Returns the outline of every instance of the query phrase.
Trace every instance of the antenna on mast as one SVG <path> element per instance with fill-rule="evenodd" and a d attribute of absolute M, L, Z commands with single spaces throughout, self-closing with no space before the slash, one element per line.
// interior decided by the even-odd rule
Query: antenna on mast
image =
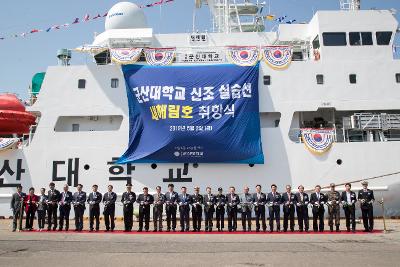
<path fill-rule="evenodd" d="M 360 10 L 361 6 L 361 0 L 340 0 L 340 9 L 343 10 Z"/>

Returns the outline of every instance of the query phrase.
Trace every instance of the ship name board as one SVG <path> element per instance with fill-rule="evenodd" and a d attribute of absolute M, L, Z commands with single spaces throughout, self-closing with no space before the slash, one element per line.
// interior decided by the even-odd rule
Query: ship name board
<path fill-rule="evenodd" d="M 226 61 L 224 52 L 221 50 L 206 51 L 202 50 L 193 50 L 189 51 L 186 51 L 178 52 L 176 56 L 176 62 L 179 63 L 221 63 Z"/>

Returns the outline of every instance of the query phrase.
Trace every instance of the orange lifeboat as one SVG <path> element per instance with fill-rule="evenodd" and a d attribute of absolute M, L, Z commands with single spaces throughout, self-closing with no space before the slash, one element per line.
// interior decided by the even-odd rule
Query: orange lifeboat
<path fill-rule="evenodd" d="M 29 133 L 30 127 L 32 125 L 35 123 L 36 117 L 32 114 L 26 111 L 25 106 L 21 102 L 15 95 L 11 94 L 0 94 L 0 135 L 10 135 L 15 134 L 20 135 Z"/>

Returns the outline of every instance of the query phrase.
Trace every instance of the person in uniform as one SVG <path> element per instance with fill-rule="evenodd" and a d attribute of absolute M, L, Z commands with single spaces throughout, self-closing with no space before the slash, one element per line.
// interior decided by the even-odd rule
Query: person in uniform
<path fill-rule="evenodd" d="M 37 208 L 37 204 L 39 200 L 39 197 L 33 193 L 35 191 L 33 187 L 32 186 L 29 190 L 29 194 L 25 196 L 24 200 L 26 217 L 25 229 L 29 230 L 30 232 L 33 228 L 33 224 L 35 215 Z"/>
<path fill-rule="evenodd" d="M 324 216 L 325 210 L 324 205 L 326 202 L 326 198 L 324 194 L 320 192 L 321 190 L 321 186 L 316 184 L 315 188 L 314 193 L 311 194 L 310 199 L 310 203 L 314 206 L 312 207 L 313 219 L 313 228 L 314 232 L 318 232 L 318 230 L 323 233 L 324 229 Z M 318 223 L 319 220 L 319 225 Z"/>
<path fill-rule="evenodd" d="M 363 189 L 361 189 L 358 193 L 358 199 L 360 202 L 361 209 L 362 213 L 363 224 L 365 229 L 364 232 L 372 232 L 373 230 L 374 223 L 373 212 L 373 202 L 375 201 L 374 194 L 372 190 L 368 189 L 368 182 L 363 180 L 362 185 Z"/>
<path fill-rule="evenodd" d="M 247 232 L 245 231 L 251 232 L 251 216 L 252 212 L 253 198 L 252 194 L 249 193 L 249 188 L 245 185 L 243 194 L 240 198 L 241 214 L 242 228 L 243 232 Z M 246 227 L 246 222 L 247 224 L 247 230 Z"/>
<path fill-rule="evenodd" d="M 45 193 L 46 189 L 45 188 L 41 188 L 40 190 L 41 194 L 39 197 L 37 212 L 38 220 L 38 225 L 39 231 L 43 231 L 45 225 L 45 221 L 47 206 L 47 202 L 48 198 L 46 194 Z"/>
<path fill-rule="evenodd" d="M 182 188 L 181 186 L 181 193 L 178 198 L 179 209 L 180 215 L 180 222 L 181 232 L 188 231 L 190 227 L 189 223 L 189 219 L 190 207 L 191 199 L 189 195 L 187 193 L 187 189 L 184 185 Z"/>
<path fill-rule="evenodd" d="M 335 184 L 331 182 L 330 187 L 330 191 L 326 193 L 326 197 L 328 206 L 328 222 L 330 229 L 332 233 L 334 229 L 333 226 L 333 219 L 335 219 L 336 232 L 340 232 L 340 201 L 341 197 L 339 192 L 335 190 Z"/>
<path fill-rule="evenodd" d="M 277 232 L 280 232 L 280 212 L 281 198 L 281 194 L 277 192 L 277 187 L 274 183 L 271 186 L 271 191 L 272 192 L 268 193 L 266 201 L 269 208 L 269 220 L 270 232 L 273 232 L 274 228 L 274 219 L 276 222 L 277 229 L 276 227 Z"/>
<path fill-rule="evenodd" d="M 302 185 L 298 186 L 299 193 L 298 191 L 296 194 L 296 211 L 298 220 L 299 230 L 301 232 L 303 232 L 303 228 L 305 232 L 308 232 L 309 228 L 309 219 L 308 210 L 309 198 L 308 194 L 304 192 L 304 187 L 305 186 Z"/>
<path fill-rule="evenodd" d="M 133 223 L 133 205 L 136 200 L 136 195 L 132 190 L 132 184 L 127 182 L 126 187 L 126 191 L 122 195 L 121 201 L 123 205 L 123 210 L 124 228 L 124 232 L 128 232 L 132 231 Z"/>
<path fill-rule="evenodd" d="M 291 192 L 291 185 L 286 185 L 286 192 L 282 194 L 283 212 L 284 216 L 283 221 L 283 231 L 287 233 L 288 226 L 290 227 L 290 231 L 294 233 L 294 227 L 295 225 L 294 220 L 295 210 L 296 196 L 295 194 Z"/>
<path fill-rule="evenodd" d="M 265 209 L 266 201 L 266 195 L 260 190 L 262 189 L 261 185 L 256 185 L 256 193 L 254 193 L 253 198 L 254 209 L 256 218 L 256 232 L 259 232 L 261 227 L 264 232 L 267 230 L 265 214 L 266 213 Z M 261 226 L 260 223 L 260 218 L 261 220 Z"/>
<path fill-rule="evenodd" d="M 87 198 L 86 192 L 82 191 L 83 185 L 78 183 L 77 188 L 77 192 L 74 193 L 73 198 L 73 204 L 75 216 L 75 231 L 82 231 L 83 229 L 83 217 L 86 207 L 85 205 Z"/>
<path fill-rule="evenodd" d="M 71 206 L 71 204 L 73 200 L 73 196 L 71 192 L 70 193 L 68 184 L 64 184 L 63 191 L 60 196 L 59 207 L 59 214 L 60 212 L 59 221 L 59 226 L 58 231 L 62 231 L 64 226 L 64 220 L 65 222 L 65 231 L 69 231 L 69 221 Z"/>
<path fill-rule="evenodd" d="M 144 227 L 146 232 L 150 231 L 149 230 L 150 212 L 150 207 L 152 203 L 153 205 L 154 200 L 153 196 L 149 194 L 148 193 L 148 188 L 144 186 L 143 190 L 143 194 L 140 194 L 137 199 L 137 203 L 139 203 L 139 225 L 138 232 L 142 232 L 143 228 L 143 221 L 144 223 Z"/>
<path fill-rule="evenodd" d="M 355 232 L 356 223 L 355 222 L 355 204 L 357 200 L 356 195 L 352 190 L 351 192 L 351 184 L 346 182 L 345 186 L 345 190 L 341 195 L 341 200 L 344 212 L 345 212 L 346 224 L 347 232 L 350 232 L 350 226 L 353 233 Z"/>
<path fill-rule="evenodd" d="M 113 191 L 113 187 L 112 185 L 108 185 L 108 192 L 103 195 L 103 200 L 104 208 L 103 212 L 105 223 L 106 228 L 106 232 L 110 231 L 113 232 L 115 227 L 115 220 L 114 222 L 115 216 L 115 203 L 117 198 L 117 194 Z M 111 223 L 111 227 L 110 229 L 110 225 Z"/>
<path fill-rule="evenodd" d="M 157 186 L 156 189 L 156 195 L 155 193 L 153 197 L 154 199 L 153 212 L 154 232 L 157 232 L 158 229 L 161 233 L 162 232 L 163 226 L 162 216 L 163 214 L 163 206 L 165 202 L 165 195 L 161 193 L 161 186 Z"/>
<path fill-rule="evenodd" d="M 230 193 L 226 195 L 227 206 L 228 224 L 228 231 L 230 232 L 234 231 L 234 233 L 237 229 L 237 221 L 238 205 L 240 204 L 240 200 L 239 196 L 235 193 L 235 187 L 231 186 L 230 189 Z"/>
<path fill-rule="evenodd" d="M 206 190 L 207 194 L 205 194 L 203 198 L 204 200 L 204 205 L 205 225 L 205 231 L 211 232 L 213 227 L 213 215 L 215 210 L 214 205 L 216 204 L 216 200 L 215 196 L 211 193 L 211 187 L 207 187 Z"/>
<path fill-rule="evenodd" d="M 16 189 L 16 193 L 13 194 L 11 200 L 10 206 L 12 210 L 13 214 L 13 227 L 12 231 L 15 232 L 17 228 L 18 220 L 22 220 L 23 212 L 23 207 L 25 195 L 26 194 L 22 192 L 22 187 L 21 185 L 17 185 Z M 19 229 L 21 232 L 22 230 L 22 225 L 20 222 Z"/>
<path fill-rule="evenodd" d="M 102 194 L 98 192 L 97 193 L 98 187 L 96 184 L 92 186 L 92 191 L 89 195 L 87 201 L 89 205 L 89 216 L 90 226 L 89 231 L 92 232 L 94 227 L 94 219 L 96 219 L 96 231 L 99 231 L 100 222 L 99 218 L 100 214 L 100 204 L 102 200 Z"/>
<path fill-rule="evenodd" d="M 194 193 L 191 197 L 192 212 L 193 232 L 200 232 L 202 220 L 202 216 L 203 210 L 202 206 L 203 202 L 203 197 L 199 192 L 199 191 L 200 190 L 198 186 L 195 187 L 194 188 Z"/>
<path fill-rule="evenodd" d="M 222 232 L 224 228 L 225 209 L 226 201 L 226 197 L 223 193 L 223 190 L 220 186 L 218 189 L 218 193 L 215 197 L 216 211 L 216 224 L 218 231 L 218 232 Z"/>
<path fill-rule="evenodd" d="M 48 217 L 48 225 L 47 230 L 50 231 L 53 224 L 53 231 L 55 231 L 56 230 L 58 221 L 57 220 L 57 214 L 58 204 L 60 200 L 61 196 L 60 192 L 56 189 L 55 190 L 55 185 L 52 181 L 49 185 L 50 190 L 48 192 L 48 203 L 47 207 L 48 207 L 47 213 Z"/>
<path fill-rule="evenodd" d="M 172 227 L 172 231 L 174 231 L 175 233 L 176 227 L 176 215 L 177 209 L 178 195 L 179 194 L 174 191 L 174 185 L 169 183 L 168 187 L 168 191 L 165 195 L 166 211 L 167 227 L 167 231 L 168 233 L 171 229 L 171 225 Z"/>

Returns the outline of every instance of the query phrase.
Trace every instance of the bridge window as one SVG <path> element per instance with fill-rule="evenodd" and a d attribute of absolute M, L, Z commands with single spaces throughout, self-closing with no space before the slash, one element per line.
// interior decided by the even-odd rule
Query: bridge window
<path fill-rule="evenodd" d="M 54 128 L 54 132 L 96 132 L 113 131 L 117 131 L 120 129 L 123 119 L 123 115 L 96 115 L 92 116 L 62 116 L 58 117 L 57 121 Z"/>
<path fill-rule="evenodd" d="M 320 74 L 317 74 L 316 77 L 317 84 L 324 84 L 324 75 Z"/>
<path fill-rule="evenodd" d="M 389 45 L 391 40 L 392 34 L 392 32 L 388 31 L 390 32 L 376 32 L 376 37 L 378 46 L 379 45 Z"/>
<path fill-rule="evenodd" d="M 271 76 L 267 75 L 264 75 L 263 79 L 264 83 L 264 85 L 270 85 L 271 83 Z"/>
<path fill-rule="evenodd" d="M 357 75 L 355 74 L 350 74 L 349 77 L 349 82 L 352 84 L 356 84 L 357 82 Z"/>
<path fill-rule="evenodd" d="M 279 112 L 261 112 L 260 115 L 260 127 L 263 128 L 275 128 L 279 127 L 281 117 L 281 113 Z"/>
<path fill-rule="evenodd" d="M 78 88 L 80 89 L 84 89 L 86 86 L 86 80 L 84 79 L 79 79 L 78 82 Z"/>
<path fill-rule="evenodd" d="M 72 132 L 78 132 L 80 127 L 80 125 L 78 124 L 72 124 Z"/>
<path fill-rule="evenodd" d="M 400 73 L 396 73 L 395 78 L 396 76 L 396 82 L 399 83 L 400 83 Z"/>
<path fill-rule="evenodd" d="M 313 41 L 312 44 L 314 49 L 316 49 L 320 48 L 320 43 L 318 34 Z"/>
<path fill-rule="evenodd" d="M 325 32 L 327 33 L 323 33 L 323 42 L 324 46 L 345 46 L 347 45 L 346 34 L 345 32 Z"/>
<path fill-rule="evenodd" d="M 349 35 L 349 39 L 350 45 L 354 46 L 363 45 L 373 45 L 372 37 L 372 33 L 370 32 L 350 32 Z"/>
<path fill-rule="evenodd" d="M 119 86 L 119 79 L 115 78 L 114 78 L 112 79 L 111 80 L 111 88 L 118 88 Z"/>

